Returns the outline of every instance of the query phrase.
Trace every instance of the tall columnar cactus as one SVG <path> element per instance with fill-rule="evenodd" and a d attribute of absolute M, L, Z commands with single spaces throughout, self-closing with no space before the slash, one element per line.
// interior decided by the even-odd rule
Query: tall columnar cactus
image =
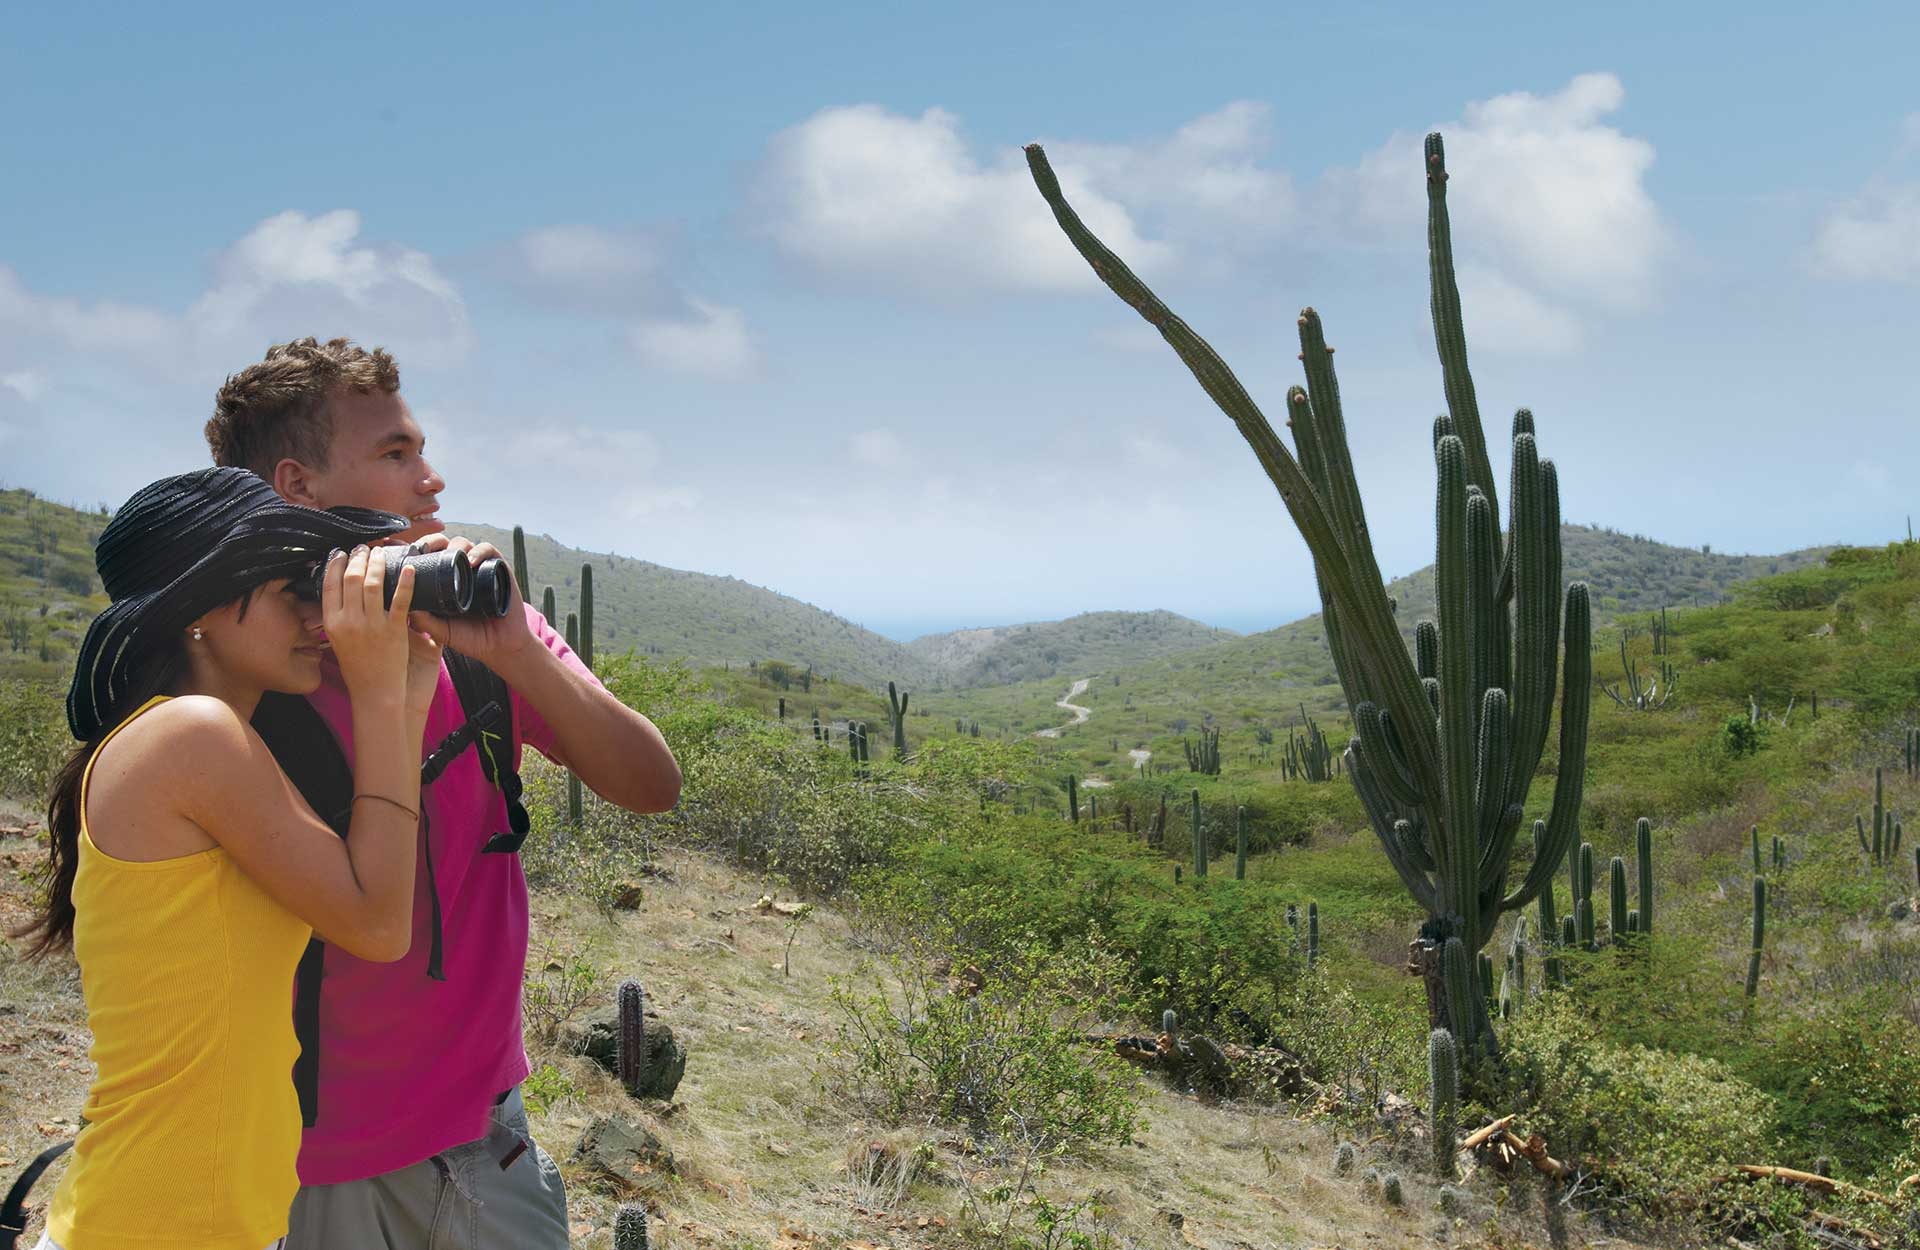
<path fill-rule="evenodd" d="M 1539 893 L 1538 906 L 1541 942 L 1549 952 L 1543 960 L 1547 986 L 1551 986 L 1562 982 L 1562 964 L 1558 957 L 1550 953 L 1562 932 L 1556 916 L 1555 897 L 1552 878 L 1550 874 Z M 1535 820 L 1532 831 L 1536 863 L 1546 852 L 1547 831 L 1544 821 Z M 1557 870 L 1557 865 L 1550 865 L 1549 874 Z"/>
<path fill-rule="evenodd" d="M 515 525 L 512 532 L 512 568 L 516 586 L 524 600 L 530 591 L 525 535 L 522 526 Z"/>
<path fill-rule="evenodd" d="M 1597 944 L 1595 914 L 1592 900 L 1594 855 L 1592 844 L 1581 842 L 1576 862 L 1576 873 L 1575 914 L 1580 944 L 1589 951 L 1594 950 Z"/>
<path fill-rule="evenodd" d="M 1321 949 L 1319 915 L 1316 901 L 1310 900 L 1308 906 L 1307 966 L 1311 968 L 1317 965 Z"/>
<path fill-rule="evenodd" d="M 1772 865 L 1776 875 L 1782 871 L 1786 864 L 1786 854 L 1784 840 L 1778 835 L 1774 835 L 1772 839 Z"/>
<path fill-rule="evenodd" d="M 1238 806 L 1236 810 L 1236 834 L 1235 879 L 1245 880 L 1248 852 L 1248 834 L 1245 806 Z"/>
<path fill-rule="evenodd" d="M 1650 934 L 1653 926 L 1654 889 L 1653 882 L 1651 825 L 1647 818 L 1642 817 L 1636 821 L 1636 867 L 1637 871 L 1639 924 L 1637 932 Z"/>
<path fill-rule="evenodd" d="M 1622 630 L 1619 643 L 1626 693 L 1621 692 L 1620 683 L 1608 684 L 1602 683 L 1602 690 L 1618 705 L 1629 710 L 1643 711 L 1663 709 L 1671 698 L 1674 682 L 1674 674 L 1670 664 L 1662 660 L 1659 667 L 1659 678 L 1643 683 L 1636 664 L 1628 652 L 1626 632 Z"/>
<path fill-rule="evenodd" d="M 614 1226 L 614 1250 L 649 1250 L 647 1209 L 643 1205 L 635 1203 L 621 1203 L 616 1211 Z"/>
<path fill-rule="evenodd" d="M 1490 941 L 1501 914 L 1530 905 L 1576 832 L 1584 773 L 1591 680 L 1591 630 L 1587 588 L 1576 582 L 1562 594 L 1558 486 L 1552 463 L 1538 459 L 1531 414 L 1523 410 L 1513 419 L 1508 544 L 1501 543 L 1497 489 L 1468 367 L 1445 198 L 1447 176 L 1439 134 L 1426 142 L 1432 315 L 1449 412 L 1432 429 L 1437 475 L 1436 595 L 1440 620 L 1417 668 L 1401 637 L 1372 546 L 1355 476 L 1331 355 L 1317 313 L 1306 309 L 1298 322 L 1307 386 L 1289 391 L 1287 409 L 1297 460 L 1221 358 L 1094 236 L 1070 207 L 1039 145 L 1026 149 L 1034 181 L 1069 239 L 1103 281 L 1158 329 L 1240 431 L 1275 485 L 1314 557 L 1325 634 L 1355 727 L 1344 761 L 1378 838 L 1407 890 L 1428 914 L 1416 963 L 1426 977 L 1431 1024 L 1448 1027 L 1465 1054 L 1494 1054 L 1496 1043 L 1473 960 L 1461 967 L 1466 993 L 1443 988 L 1446 943 L 1457 938 L 1476 951 Z M 1509 892 L 1510 854 L 1552 717 L 1556 684 L 1562 691 L 1559 766 L 1548 822 L 1548 851 Z M 1564 617 L 1564 683 L 1557 666 Z"/>
<path fill-rule="evenodd" d="M 1753 885 L 1753 902 L 1751 950 L 1745 989 L 1746 996 L 1750 999 L 1756 996 L 1761 966 L 1764 936 L 1767 889 L 1765 877 L 1755 877 Z"/>
<path fill-rule="evenodd" d="M 1906 771 L 1910 778 L 1920 778 L 1920 729 L 1908 729 L 1905 734 L 1904 742 L 1905 746 L 1904 761 Z"/>
<path fill-rule="evenodd" d="M 1189 772 L 1216 776 L 1220 774 L 1220 753 L 1219 742 L 1220 732 L 1218 728 L 1202 727 L 1198 747 L 1189 739 L 1183 739 L 1183 746 Z"/>
<path fill-rule="evenodd" d="M 1764 871 L 1762 864 L 1760 840 L 1757 823 L 1751 827 L 1750 833 L 1753 868 L 1756 876 Z"/>
<path fill-rule="evenodd" d="M 893 734 L 894 752 L 896 758 L 903 759 L 907 756 L 906 719 L 910 695 L 899 693 L 894 682 L 889 680 L 887 689 Z"/>
<path fill-rule="evenodd" d="M 1435 1175 L 1451 1178 L 1454 1174 L 1458 1096 L 1458 1053 L 1452 1033 L 1444 1029 L 1433 1029 L 1429 1041 L 1429 1071 L 1432 1094 L 1431 1126 Z"/>
<path fill-rule="evenodd" d="M 1071 821 L 1077 823 L 1079 819 L 1079 809 L 1077 777 L 1072 774 L 1068 774 L 1067 782 L 1068 813 Z"/>
<path fill-rule="evenodd" d="M 1618 945 L 1628 930 L 1628 897 L 1626 863 L 1621 857 L 1615 856 L 1610 860 L 1609 921 L 1609 938 Z"/>
<path fill-rule="evenodd" d="M 593 664 L 594 645 L 593 640 L 594 610 L 592 564 L 582 564 L 580 578 L 579 644 L 576 650 L 583 664 L 591 671 Z"/>
<path fill-rule="evenodd" d="M 544 587 L 542 599 L 542 612 L 550 629 L 557 628 L 555 592 L 553 586 Z"/>
<path fill-rule="evenodd" d="M 1208 869 L 1209 851 L 1203 823 L 1199 790 L 1194 788 L 1191 792 L 1190 823 L 1192 846 L 1193 867 L 1197 879 L 1206 877 Z"/>
<path fill-rule="evenodd" d="M 618 1019 L 617 1060 L 618 1074 L 623 1086 L 630 1094 L 637 1095 L 643 1071 L 645 1053 L 644 1019 L 644 997 L 641 985 L 636 980 L 626 979 L 619 985 L 617 1000 Z"/>
<path fill-rule="evenodd" d="M 1324 733 L 1301 704 L 1300 709 L 1305 733 L 1290 731 L 1282 762 L 1282 777 L 1289 780 L 1302 779 L 1311 782 L 1328 782 L 1339 772 L 1339 765 Z"/>

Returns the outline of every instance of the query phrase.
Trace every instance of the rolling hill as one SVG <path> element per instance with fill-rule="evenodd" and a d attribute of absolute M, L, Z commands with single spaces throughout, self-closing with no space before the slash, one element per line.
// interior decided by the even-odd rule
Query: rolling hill
<path fill-rule="evenodd" d="M 1135 612 L 1088 612 L 1060 621 L 970 629 L 923 636 L 908 643 L 908 650 L 933 664 L 953 687 L 1000 685 L 1133 664 L 1239 637 L 1234 631 L 1217 628 L 1167 611 Z"/>

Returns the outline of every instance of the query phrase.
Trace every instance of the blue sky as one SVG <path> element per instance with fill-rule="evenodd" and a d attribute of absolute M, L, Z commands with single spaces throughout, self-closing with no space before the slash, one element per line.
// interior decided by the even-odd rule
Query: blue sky
<path fill-rule="evenodd" d="M 1429 421 L 1443 402 L 1427 319 L 1419 135 L 1447 133 L 1466 319 L 1483 410 L 1496 436 L 1516 405 L 1533 407 L 1571 519 L 1734 552 L 1896 537 L 1916 501 L 1920 268 L 1920 18 L 1912 7 L 1612 6 L 1588 19 L 1537 6 L 1211 6 L 1198 16 L 1156 6 L 546 6 L 329 6 L 295 18 L 238 5 L 14 13 L 0 56 L 0 480 L 78 502 L 117 502 L 149 478 L 203 461 L 199 430 L 221 377 L 295 334 L 343 335 L 392 347 L 449 487 L 447 513 L 769 585 L 895 635 L 1117 608 L 1167 608 L 1238 629 L 1267 628 L 1315 607 L 1307 554 L 1251 455 L 1164 345 L 1065 248 L 1017 158 L 1020 142 L 1042 140 L 1084 214 L 1227 359 L 1275 417 L 1297 372 L 1294 315 L 1309 302 L 1326 318 L 1382 567 L 1402 573 L 1432 558 Z"/>

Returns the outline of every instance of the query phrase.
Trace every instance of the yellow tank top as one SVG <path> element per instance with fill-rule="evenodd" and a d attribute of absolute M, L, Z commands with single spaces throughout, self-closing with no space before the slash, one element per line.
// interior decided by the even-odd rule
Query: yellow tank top
<path fill-rule="evenodd" d="M 303 1124 L 290 1072 L 298 1051 L 291 1015 L 293 974 L 312 931 L 244 874 L 221 847 L 152 863 L 115 860 L 93 845 L 85 823 L 85 798 L 92 762 L 83 776 L 78 864 L 73 886 L 74 940 L 98 1071 L 83 1108 L 86 1120 L 49 1210 L 48 1232 L 66 1250 L 256 1250 L 288 1232 L 288 1211 L 298 1188 L 296 1162 Z M 161 695 L 112 732 L 164 700 Z"/>

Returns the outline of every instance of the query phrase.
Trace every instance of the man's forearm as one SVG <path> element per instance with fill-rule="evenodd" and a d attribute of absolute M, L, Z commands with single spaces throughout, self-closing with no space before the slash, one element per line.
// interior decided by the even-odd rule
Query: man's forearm
<path fill-rule="evenodd" d="M 560 760 L 599 796 L 635 812 L 665 811 L 677 804 L 682 780 L 680 769 L 659 730 L 643 715 L 626 706 L 598 684 L 569 669 L 555 654 L 536 642 L 526 647 L 523 656 L 497 669 L 501 678 L 535 709 L 553 731 Z"/>

